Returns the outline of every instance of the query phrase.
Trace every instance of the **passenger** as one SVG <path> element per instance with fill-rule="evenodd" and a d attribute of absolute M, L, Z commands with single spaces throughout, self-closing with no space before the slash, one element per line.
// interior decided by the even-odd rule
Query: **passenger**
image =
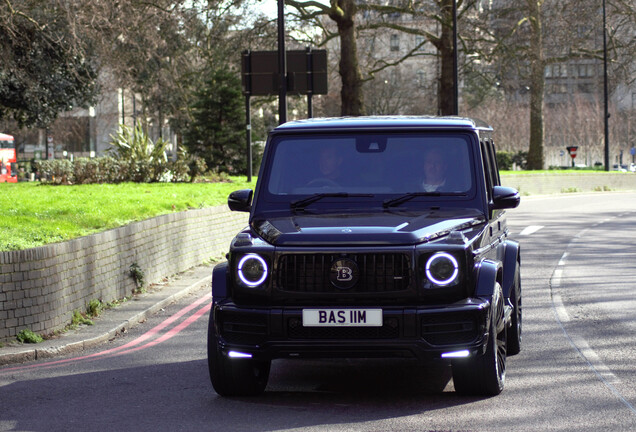
<path fill-rule="evenodd" d="M 442 190 L 446 186 L 448 165 L 444 152 L 438 148 L 428 149 L 425 155 L 424 165 L 423 167 L 424 177 L 422 181 L 422 187 L 425 192 L 432 192 Z"/>

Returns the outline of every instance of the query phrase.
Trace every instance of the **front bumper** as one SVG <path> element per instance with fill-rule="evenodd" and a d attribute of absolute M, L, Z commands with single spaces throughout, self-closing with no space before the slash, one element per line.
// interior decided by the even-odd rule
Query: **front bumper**
<path fill-rule="evenodd" d="M 488 339 L 488 327 L 491 305 L 488 299 L 466 299 L 450 305 L 431 307 L 382 307 L 383 323 L 382 327 L 304 327 L 302 320 L 302 307 L 284 308 L 240 307 L 230 302 L 214 304 L 210 315 L 214 325 L 210 327 L 217 339 L 219 348 L 227 354 L 232 351 L 259 359 L 292 358 L 319 358 L 350 357 L 354 358 L 389 357 L 426 359 L 439 358 L 444 354 L 467 350 L 471 354 L 483 353 Z"/>

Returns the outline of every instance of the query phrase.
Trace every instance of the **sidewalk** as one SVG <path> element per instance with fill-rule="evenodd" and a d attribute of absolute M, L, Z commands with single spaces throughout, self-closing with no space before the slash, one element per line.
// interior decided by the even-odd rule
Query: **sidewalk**
<path fill-rule="evenodd" d="M 105 310 L 99 317 L 93 319 L 94 325 L 90 326 L 82 326 L 75 330 L 70 330 L 58 336 L 37 344 L 24 344 L 6 345 L 0 349 L 0 366 L 53 357 L 81 351 L 96 346 L 114 338 L 118 334 L 124 332 L 144 321 L 147 317 L 204 285 L 210 286 L 213 265 L 201 265 L 170 277 L 167 281 L 152 285 L 148 288 L 148 292 L 135 296 L 128 301 L 112 309 Z"/>

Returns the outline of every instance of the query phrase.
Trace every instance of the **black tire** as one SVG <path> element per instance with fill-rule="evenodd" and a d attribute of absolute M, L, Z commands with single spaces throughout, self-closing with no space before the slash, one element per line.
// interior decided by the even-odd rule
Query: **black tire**
<path fill-rule="evenodd" d="M 515 280 L 511 292 L 510 301 L 513 306 L 513 310 L 511 318 L 510 327 L 508 328 L 507 339 L 507 355 L 510 356 L 518 354 L 521 350 L 522 334 L 522 301 L 520 279 L 519 268 L 518 265 L 515 274 Z"/>
<path fill-rule="evenodd" d="M 213 387 L 218 394 L 222 396 L 255 396 L 263 393 L 267 384 L 271 365 L 271 361 L 259 361 L 251 359 L 235 358 L 230 358 L 221 352 L 219 348 L 212 317 L 211 315 L 208 331 L 208 363 L 210 378 Z"/>
<path fill-rule="evenodd" d="M 456 392 L 460 394 L 467 395 L 494 396 L 500 394 L 504 387 L 506 367 L 507 333 L 505 322 L 503 293 L 500 284 L 496 283 L 492 302 L 493 308 L 491 314 L 490 328 L 486 352 L 482 355 L 453 361 L 452 366 L 453 379 Z"/>

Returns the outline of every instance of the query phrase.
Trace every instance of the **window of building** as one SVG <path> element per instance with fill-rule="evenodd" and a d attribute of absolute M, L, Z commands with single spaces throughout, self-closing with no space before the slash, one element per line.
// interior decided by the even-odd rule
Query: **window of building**
<path fill-rule="evenodd" d="M 425 40 L 424 36 L 420 35 L 416 35 L 415 38 L 415 46 L 417 47 L 419 46 L 422 50 Z"/>
<path fill-rule="evenodd" d="M 416 82 L 418 87 L 421 88 L 425 87 L 426 76 L 424 71 L 422 70 L 418 70 L 416 73 Z"/>
<path fill-rule="evenodd" d="M 581 65 L 578 65 L 578 76 L 581 77 L 586 77 L 587 75 L 587 65 L 583 64 L 579 64 Z"/>
<path fill-rule="evenodd" d="M 396 86 L 398 85 L 399 77 L 398 73 L 394 68 L 390 73 L 390 78 L 389 78 L 391 86 Z"/>
<path fill-rule="evenodd" d="M 393 34 L 392 36 L 391 34 L 390 45 L 390 50 L 393 51 L 399 51 L 399 35 L 395 34 Z"/>

